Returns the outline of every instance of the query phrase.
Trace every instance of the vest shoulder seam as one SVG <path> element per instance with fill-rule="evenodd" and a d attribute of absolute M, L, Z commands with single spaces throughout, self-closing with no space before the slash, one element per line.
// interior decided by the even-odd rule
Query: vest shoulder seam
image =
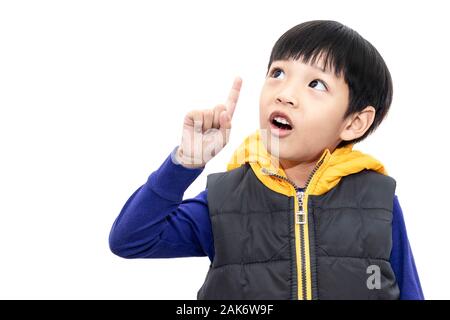
<path fill-rule="evenodd" d="M 381 210 L 385 211 L 392 212 L 392 210 L 387 208 L 377 207 L 370 207 L 344 206 L 335 206 L 337 207 L 331 206 L 318 206 L 314 205 L 314 208 L 325 209 L 355 209 L 374 210 Z"/>
<path fill-rule="evenodd" d="M 318 258 L 344 258 L 357 259 L 364 260 L 369 259 L 376 260 L 380 260 L 388 262 L 390 262 L 388 259 L 376 257 L 358 257 L 345 255 L 330 255 L 326 254 L 328 255 L 317 255 Z"/>
<path fill-rule="evenodd" d="M 289 208 L 285 210 L 267 211 L 244 211 L 246 210 L 235 212 L 237 211 L 220 211 L 220 213 L 211 213 L 210 216 L 214 216 L 226 214 L 231 214 L 240 215 L 244 213 L 247 214 L 280 214 L 288 212 L 290 212 Z"/>
<path fill-rule="evenodd" d="M 213 266 L 212 269 L 216 269 L 234 266 L 250 265 L 259 264 L 272 263 L 276 263 L 288 261 L 292 260 L 290 259 L 273 259 L 275 260 L 259 261 L 252 262 L 236 263 L 229 263 L 217 266 Z"/>

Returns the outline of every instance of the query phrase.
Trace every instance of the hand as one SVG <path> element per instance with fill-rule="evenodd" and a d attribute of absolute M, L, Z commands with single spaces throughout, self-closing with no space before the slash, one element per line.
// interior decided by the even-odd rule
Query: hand
<path fill-rule="evenodd" d="M 227 100 L 225 104 L 218 104 L 214 109 L 195 110 L 191 111 L 185 116 L 183 126 L 182 140 L 176 155 L 177 160 L 184 166 L 190 168 L 199 168 L 205 166 L 206 163 L 219 153 L 228 142 L 231 128 L 231 122 L 239 96 L 242 84 L 242 78 L 236 77 Z"/>

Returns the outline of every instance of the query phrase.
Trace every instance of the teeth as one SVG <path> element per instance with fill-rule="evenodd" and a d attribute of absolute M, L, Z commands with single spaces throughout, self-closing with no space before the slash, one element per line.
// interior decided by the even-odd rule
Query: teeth
<path fill-rule="evenodd" d="M 277 116 L 273 118 L 275 119 L 274 120 L 282 124 L 286 125 L 290 125 L 290 124 L 286 119 L 282 117 Z"/>

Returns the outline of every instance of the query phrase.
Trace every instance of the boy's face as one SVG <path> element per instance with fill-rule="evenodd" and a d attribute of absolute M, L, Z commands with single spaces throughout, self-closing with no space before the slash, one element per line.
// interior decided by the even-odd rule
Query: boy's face
<path fill-rule="evenodd" d="M 267 132 L 267 139 L 262 135 L 265 146 L 271 154 L 278 155 L 279 159 L 297 162 L 312 161 L 316 160 L 327 147 L 332 152 L 341 140 L 341 133 L 345 126 L 343 117 L 347 109 L 349 98 L 349 89 L 342 76 L 337 79 L 333 72 L 325 73 L 311 65 L 305 64 L 299 60 L 275 60 L 271 65 L 261 92 L 260 101 L 260 127 L 263 132 Z M 286 117 L 291 129 L 287 126 L 282 126 L 279 122 L 283 123 Z M 322 60 L 318 60 L 318 67 L 323 67 Z M 279 145 L 279 151 L 276 150 L 276 140 Z"/>

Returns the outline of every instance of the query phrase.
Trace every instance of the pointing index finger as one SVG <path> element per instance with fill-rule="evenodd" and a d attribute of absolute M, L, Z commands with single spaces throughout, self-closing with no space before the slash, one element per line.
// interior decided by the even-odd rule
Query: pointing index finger
<path fill-rule="evenodd" d="M 230 118 L 232 118 L 234 113 L 235 109 L 239 96 L 242 84 L 242 79 L 239 77 L 234 78 L 234 82 L 229 94 L 227 101 L 225 105 L 229 114 Z"/>

